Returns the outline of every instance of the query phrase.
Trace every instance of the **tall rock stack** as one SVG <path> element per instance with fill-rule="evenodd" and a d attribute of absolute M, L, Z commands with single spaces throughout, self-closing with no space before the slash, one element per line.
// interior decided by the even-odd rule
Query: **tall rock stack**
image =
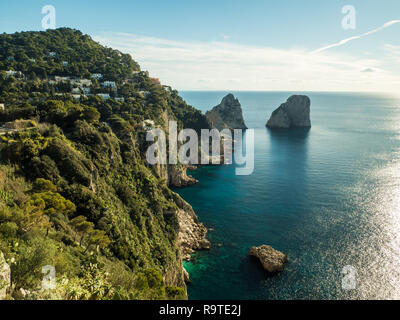
<path fill-rule="evenodd" d="M 212 127 L 217 129 L 220 131 L 224 129 L 247 129 L 243 117 L 242 109 L 239 100 L 234 97 L 233 94 L 229 94 L 224 97 L 219 105 L 215 106 L 212 110 L 207 112 L 206 116 L 210 123 Z"/>
<path fill-rule="evenodd" d="M 310 112 L 310 107 L 311 103 L 309 97 L 304 95 L 294 95 L 289 97 L 287 101 L 274 111 L 271 116 L 266 125 L 269 128 L 291 128 L 300 127 L 307 128 L 311 127 Z"/>

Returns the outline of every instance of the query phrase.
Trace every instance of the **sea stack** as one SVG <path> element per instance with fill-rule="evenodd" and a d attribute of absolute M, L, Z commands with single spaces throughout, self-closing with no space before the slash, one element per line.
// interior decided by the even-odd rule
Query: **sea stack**
<path fill-rule="evenodd" d="M 310 107 L 311 103 L 309 97 L 304 95 L 294 95 L 289 97 L 287 101 L 274 111 L 271 116 L 266 125 L 269 128 L 294 128 L 298 127 L 309 128 L 311 127 L 310 112 Z"/>
<path fill-rule="evenodd" d="M 250 251 L 250 255 L 255 257 L 259 259 L 263 267 L 267 272 L 272 273 L 277 273 L 283 271 L 285 265 L 288 261 L 287 256 L 283 253 L 267 245 L 263 245 L 258 247 L 252 247 Z"/>
<path fill-rule="evenodd" d="M 243 117 L 242 109 L 239 100 L 235 98 L 233 94 L 229 94 L 224 97 L 219 105 L 215 106 L 212 110 L 207 112 L 206 116 L 212 127 L 219 130 L 228 129 L 247 129 Z"/>

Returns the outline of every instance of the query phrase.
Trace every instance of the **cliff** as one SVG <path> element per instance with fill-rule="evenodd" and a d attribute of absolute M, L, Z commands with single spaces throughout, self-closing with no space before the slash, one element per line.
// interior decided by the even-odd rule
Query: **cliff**
<path fill-rule="evenodd" d="M 220 104 L 216 106 L 210 111 L 206 112 L 206 117 L 210 123 L 212 127 L 219 130 L 228 129 L 247 129 L 243 117 L 242 108 L 239 100 L 234 97 L 233 94 L 229 94 L 223 98 Z"/>
<path fill-rule="evenodd" d="M 143 124 L 144 119 L 152 119 L 157 126 L 164 127 L 168 119 L 175 119 L 180 127 L 200 129 L 210 127 L 207 119 L 196 109 L 187 105 L 175 90 L 153 84 L 147 72 L 142 72 L 130 56 L 109 48 L 105 48 L 77 30 L 63 28 L 44 32 L 24 32 L 11 35 L 0 34 L 0 70 L 14 69 L 26 71 L 26 77 L 6 79 L 0 75 L 0 101 L 7 101 L 7 110 L 0 110 L 0 120 L 11 123 L 17 119 L 38 121 L 35 128 L 4 134 L 0 140 L 0 250 L 8 257 L 12 247 L 15 263 L 11 264 L 13 288 L 11 294 L 14 298 L 21 289 L 34 293 L 36 299 L 177 299 L 186 297 L 182 259 L 189 259 L 193 250 L 209 248 L 205 229 L 190 206 L 168 186 L 184 186 L 196 182 L 187 175 L 185 166 L 149 166 L 144 157 Z M 56 83 L 52 79 L 62 73 L 73 78 L 90 78 L 91 74 L 101 72 L 104 80 L 115 81 L 117 90 L 111 93 L 122 99 L 104 99 L 97 96 L 84 96 L 78 101 L 71 96 L 71 83 Z M 43 277 L 41 266 L 55 264 L 60 289 L 51 296 L 37 290 Z M 29 56 L 33 62 L 17 56 L 12 62 L 7 59 L 11 52 L 19 52 L 21 57 Z M 48 56 L 49 44 L 58 51 L 55 58 Z M 94 81 L 94 90 L 106 90 Z M 92 290 L 91 283 L 99 284 L 98 290 Z M 25 277 L 24 268 L 30 269 L 29 277 Z M 62 67 L 61 61 L 69 61 L 68 67 Z M 40 83 L 34 93 L 29 89 Z M 149 93 L 144 96 L 141 91 Z"/>
<path fill-rule="evenodd" d="M 310 107 L 311 103 L 309 97 L 302 95 L 294 95 L 290 97 L 289 96 L 288 100 L 275 110 L 272 114 L 266 125 L 269 128 L 282 128 L 305 127 L 311 127 L 310 112 Z"/>

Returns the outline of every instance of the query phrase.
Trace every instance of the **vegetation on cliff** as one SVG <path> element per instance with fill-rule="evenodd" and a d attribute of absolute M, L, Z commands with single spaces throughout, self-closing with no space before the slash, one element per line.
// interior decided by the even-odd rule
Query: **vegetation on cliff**
<path fill-rule="evenodd" d="M 12 278 L 11 296 L 17 299 L 20 288 L 29 291 L 28 298 L 80 299 L 180 299 L 186 296 L 180 250 L 177 244 L 179 203 L 178 198 L 144 161 L 141 143 L 145 130 L 142 123 L 146 119 L 153 119 L 157 125 L 165 126 L 165 113 L 170 118 L 176 119 L 181 127 L 208 128 L 208 122 L 201 112 L 187 105 L 175 90 L 155 84 L 130 56 L 100 45 L 78 31 L 65 28 L 43 32 L 28 32 L 0 35 L 0 101 L 7 107 L 0 111 L 0 123 L 29 120 L 29 126 L 10 130 L 0 137 L 0 249 L 10 263 Z M 110 99 L 106 100 L 96 95 L 81 95 L 79 101 L 70 94 L 71 82 L 50 82 L 51 76 L 66 76 L 78 78 L 90 78 L 94 73 L 102 74 L 102 80 L 116 81 L 116 89 L 110 89 Z M 54 266 L 57 273 L 57 290 L 40 290 L 43 277 L 42 267 L 46 265 Z M 93 78 L 89 88 L 94 92 L 101 89 L 101 83 Z M 10 76 L 9 70 L 21 72 Z M 57 53 L 50 58 L 49 52 Z"/>

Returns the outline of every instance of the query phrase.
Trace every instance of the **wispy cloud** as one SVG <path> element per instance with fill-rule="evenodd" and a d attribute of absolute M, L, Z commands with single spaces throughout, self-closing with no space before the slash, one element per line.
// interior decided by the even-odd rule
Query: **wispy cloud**
<path fill-rule="evenodd" d="M 193 42 L 179 41 L 122 33 L 102 33 L 94 37 L 98 42 L 131 54 L 134 59 L 139 62 L 143 69 L 160 78 L 165 83 L 181 90 L 281 90 L 298 91 L 347 90 L 360 91 L 389 91 L 400 86 L 400 77 L 384 71 L 381 61 L 370 57 L 365 58 L 330 52 L 323 52 L 311 55 L 307 49 L 296 48 L 286 49 L 252 46 L 232 43 L 227 41 L 211 42 Z M 369 68 L 380 71 L 375 73 L 360 72 Z"/>
<path fill-rule="evenodd" d="M 312 54 L 317 53 L 328 50 L 329 49 L 341 46 L 351 41 L 359 39 L 378 32 L 387 28 L 395 24 L 400 23 L 400 20 L 393 20 L 388 22 L 377 28 L 357 36 L 350 37 L 342 40 L 336 43 L 331 44 L 315 50 L 311 52 Z"/>

